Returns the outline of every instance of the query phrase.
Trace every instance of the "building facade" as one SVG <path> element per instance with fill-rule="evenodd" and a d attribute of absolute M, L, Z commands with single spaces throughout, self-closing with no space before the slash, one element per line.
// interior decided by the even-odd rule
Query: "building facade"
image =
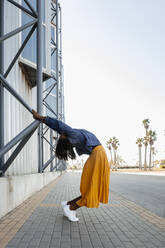
<path fill-rule="evenodd" d="M 0 217 L 11 210 L 36 191 L 59 175 L 59 171 L 65 170 L 66 164 L 56 159 L 54 153 L 55 145 L 58 137 L 57 133 L 50 129 L 45 125 L 37 123 L 33 118 L 31 113 L 31 109 L 35 109 L 40 113 L 65 121 L 64 110 L 64 85 L 62 59 L 62 30 L 61 19 L 62 17 L 60 3 L 56 0 L 17 0 L 13 1 L 7 0 L 0 1 L 1 8 L 0 53 L 0 126 L 0 171 L 1 175 L 0 180 L 0 195 L 5 195 L 6 201 L 2 207 L 0 204 Z M 20 192 L 19 200 L 14 195 Z M 21 186 L 24 190 L 18 191 Z"/>

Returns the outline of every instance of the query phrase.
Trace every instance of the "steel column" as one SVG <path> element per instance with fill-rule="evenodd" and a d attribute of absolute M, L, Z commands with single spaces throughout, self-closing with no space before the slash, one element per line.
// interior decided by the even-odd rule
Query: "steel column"
<path fill-rule="evenodd" d="M 59 32 L 58 27 L 58 11 L 59 13 L 58 6 L 58 0 L 56 0 L 56 71 L 57 87 L 57 119 L 59 119 L 59 57 L 58 59 L 59 53 L 59 47 L 58 36 Z"/>
<path fill-rule="evenodd" d="M 3 148 L 4 144 L 4 87 L 1 81 L 0 84 L 0 149 Z M 4 0 L 1 0 L 0 13 L 0 37 L 4 35 Z M 4 75 L 4 42 L 0 42 L 0 74 Z M 3 155 L 0 159 L 0 169 L 1 171 L 4 163 L 4 157 Z"/>
<path fill-rule="evenodd" d="M 43 42 L 42 33 L 42 8 L 40 0 L 37 0 L 37 10 L 38 14 L 37 31 L 37 112 L 42 115 L 42 64 L 43 66 L 42 57 L 42 53 L 43 55 L 42 48 L 42 40 Z M 42 151 L 43 145 L 42 146 L 43 139 L 42 141 L 43 126 L 41 123 L 38 129 L 38 172 L 42 172 L 43 164 L 43 149 Z"/>
<path fill-rule="evenodd" d="M 50 129 L 50 142 L 53 146 L 53 131 L 54 130 Z M 50 155 L 51 159 L 53 156 L 53 150 L 51 146 L 50 147 Z M 53 169 L 53 160 L 52 160 L 50 166 L 50 171 L 54 170 Z"/>
<path fill-rule="evenodd" d="M 59 29 L 58 24 L 59 26 L 58 22 L 59 24 L 58 17 L 58 11 L 59 13 L 58 6 L 58 0 L 56 0 L 56 77 L 57 89 L 56 87 L 57 91 L 57 97 L 56 101 L 57 105 L 56 111 L 57 119 L 59 119 L 59 40 L 58 42 L 59 34 Z M 58 168 L 57 167 L 58 160 L 56 156 L 55 161 L 56 166 L 54 167 Z M 51 169 L 54 170 L 54 168 Z M 58 138 L 58 133 L 57 136 Z"/>
<path fill-rule="evenodd" d="M 63 94 L 62 85 L 62 31 L 61 24 L 62 26 L 62 21 L 61 14 L 62 16 L 61 9 L 59 6 L 59 11 L 60 19 L 59 17 L 60 21 L 60 29 L 59 27 L 60 36 L 59 34 L 60 40 L 60 49 L 59 53 L 60 51 L 59 57 L 59 61 L 60 61 L 59 65 L 59 69 L 60 83 L 60 106 L 61 108 L 60 107 L 61 118 L 59 119 L 63 120 L 63 116 L 62 109 L 63 109 L 62 102 L 62 96 L 63 98 L 62 92 Z"/>

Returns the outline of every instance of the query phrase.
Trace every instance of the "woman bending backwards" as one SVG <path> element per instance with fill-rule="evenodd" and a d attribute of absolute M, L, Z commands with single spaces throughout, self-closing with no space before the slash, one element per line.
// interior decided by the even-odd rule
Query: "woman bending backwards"
<path fill-rule="evenodd" d="M 80 187 L 81 196 L 78 197 L 70 201 L 64 201 L 61 203 L 65 214 L 70 221 L 78 221 L 78 218 L 76 216 L 76 210 L 83 206 L 90 208 L 97 208 L 100 202 L 103 203 L 108 203 L 109 190 L 109 186 L 110 168 L 106 154 L 104 148 L 94 134 L 86 130 L 82 129 L 78 129 L 72 128 L 61 121 L 54 118 L 41 116 L 36 111 L 32 110 L 33 115 L 34 119 L 41 121 L 51 128 L 56 131 L 60 134 L 59 140 L 58 140 L 55 153 L 58 159 L 64 160 L 68 160 L 68 158 L 75 159 L 76 157 L 73 147 L 75 148 L 78 155 L 86 154 L 90 156 L 89 157 L 86 162 L 82 171 Z"/>

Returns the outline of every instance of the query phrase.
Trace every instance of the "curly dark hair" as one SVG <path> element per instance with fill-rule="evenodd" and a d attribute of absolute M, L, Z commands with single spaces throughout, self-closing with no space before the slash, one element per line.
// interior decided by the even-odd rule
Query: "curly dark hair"
<path fill-rule="evenodd" d="M 58 140 L 56 148 L 55 153 L 58 159 L 67 161 L 69 158 L 74 159 L 76 158 L 76 155 L 73 149 L 73 145 L 70 142 L 67 137 L 65 138 L 59 138 L 59 140 Z"/>

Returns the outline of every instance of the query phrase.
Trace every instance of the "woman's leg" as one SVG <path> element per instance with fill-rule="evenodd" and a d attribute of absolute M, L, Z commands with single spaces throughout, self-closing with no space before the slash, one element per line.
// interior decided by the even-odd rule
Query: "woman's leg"
<path fill-rule="evenodd" d="M 70 205 L 70 210 L 77 210 L 80 206 L 77 205 L 76 202 L 81 199 L 81 196 L 78 197 L 72 200 L 67 202 L 67 205 Z"/>
<path fill-rule="evenodd" d="M 72 200 L 67 202 L 67 205 L 71 205 L 71 204 L 76 202 L 81 199 L 81 196 L 78 197 Z"/>

